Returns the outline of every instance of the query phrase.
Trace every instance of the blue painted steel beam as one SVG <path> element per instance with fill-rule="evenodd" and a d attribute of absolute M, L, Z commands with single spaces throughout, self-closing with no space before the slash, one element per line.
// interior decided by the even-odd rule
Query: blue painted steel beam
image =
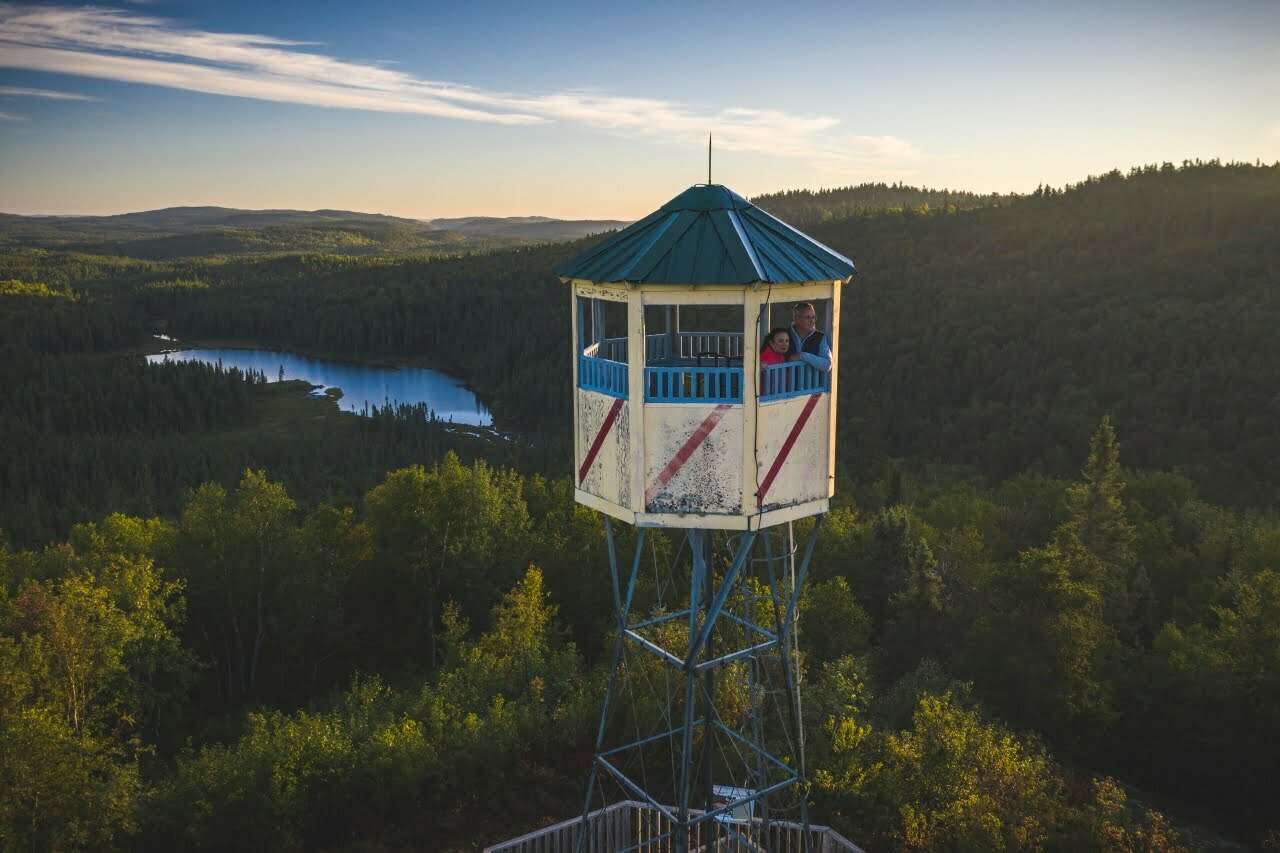
<path fill-rule="evenodd" d="M 798 687 L 793 678 L 791 647 L 791 627 L 803 582 L 806 576 L 816 541 L 825 516 L 820 514 L 816 517 L 797 578 L 792 590 L 786 613 L 786 619 L 777 625 L 782 641 L 783 655 L 785 659 L 782 671 L 788 698 L 788 712 L 800 746 L 798 757 L 798 774 L 803 780 L 807 775 L 804 765 L 803 733 L 798 704 Z M 810 849 L 807 789 L 798 800 L 803 828 L 803 850 L 807 853 Z M 771 590 L 775 587 L 772 560 L 767 559 Z M 775 619 L 779 619 L 776 595 L 772 596 Z M 766 556 L 769 557 L 769 540 L 766 536 Z"/>
<path fill-rule="evenodd" d="M 799 592 L 802 588 L 805 580 L 815 546 L 818 533 L 826 516 L 820 513 L 815 520 L 801 565 L 800 571 L 796 579 L 787 611 L 784 630 L 784 640 L 788 637 L 793 623 L 799 597 Z"/>
<path fill-rule="evenodd" d="M 683 731 L 682 727 L 676 727 L 664 732 L 647 737 L 604 752 L 599 755 L 606 756 L 612 755 L 665 738 L 669 738 Z M 705 724 L 705 720 L 697 719 L 694 723 L 695 728 Z"/>
<path fill-rule="evenodd" d="M 628 622 L 631 604 L 633 600 L 640 561 L 643 553 L 643 549 L 648 533 L 642 529 L 637 539 L 634 559 L 628 586 L 625 609 L 619 613 L 619 626 L 625 626 Z"/>
<path fill-rule="evenodd" d="M 744 535 L 734 559 L 715 598 L 708 611 L 701 630 L 695 642 L 691 645 L 685 665 L 692 670 L 698 655 L 709 637 L 718 616 L 732 590 L 733 585 L 749 554 L 757 534 L 753 531 Z"/>
<path fill-rule="evenodd" d="M 612 667 L 605 697 L 605 701 L 597 737 L 596 748 L 597 754 L 602 744 L 608 717 L 609 708 L 623 645 L 623 633 L 620 632 L 615 648 Z M 642 529 L 636 543 L 636 554 L 628 584 L 625 602 L 619 614 L 621 620 L 620 624 L 626 624 L 635 589 L 640 558 L 646 537 L 648 531 Z M 612 551 L 612 540 L 610 536 L 610 545 Z"/>
<path fill-rule="evenodd" d="M 678 791 L 678 803 L 679 825 L 683 830 L 676 837 L 676 853 L 686 853 L 688 838 L 683 829 L 688 826 L 689 803 L 692 784 L 692 765 L 693 727 L 697 681 L 697 676 L 690 666 L 685 667 L 686 681 L 683 734 Z M 708 570 L 703 549 L 703 531 L 692 529 L 687 532 L 691 553 L 692 565 L 690 598 L 689 637 L 694 637 L 704 575 Z M 690 650 L 690 663 L 696 656 L 696 652 Z"/>
<path fill-rule="evenodd" d="M 761 625 L 743 619 L 732 612 L 727 610 L 722 613 L 722 617 L 731 619 L 749 630 L 753 631 L 770 640 L 778 640 L 776 634 L 764 629 Z"/>
<path fill-rule="evenodd" d="M 779 641 L 774 635 L 725 611 L 720 616 L 730 618 L 746 627 L 768 638 L 763 642 L 698 664 L 693 667 L 694 671 L 701 673 L 717 666 L 737 660 L 778 645 Z M 628 628 L 624 632 L 627 637 L 657 656 L 675 668 L 682 670 L 686 670 L 686 661 L 677 657 L 652 641 L 638 634 L 635 628 L 654 624 L 684 615 L 688 611 L 682 611 L 678 614 L 673 614 Z"/>
<path fill-rule="evenodd" d="M 753 655 L 757 653 L 779 645 L 778 640 L 770 640 L 754 646 L 744 648 L 701 663 L 695 666 L 695 671 L 701 673 L 718 666 Z"/>
<path fill-rule="evenodd" d="M 761 756 L 772 762 L 785 772 L 799 778 L 796 770 L 792 768 L 781 759 L 773 755 L 762 746 L 744 738 L 737 732 L 723 725 L 720 721 L 715 721 L 712 725 L 740 742 L 745 746 Z"/>
<path fill-rule="evenodd" d="M 641 622 L 629 625 L 628 628 L 635 630 L 664 622 L 681 617 L 686 616 L 691 612 L 688 608 L 682 610 L 667 614 Z"/>
<path fill-rule="evenodd" d="M 655 654 L 678 670 L 685 670 L 685 661 L 676 657 L 651 641 L 629 629 L 623 632 L 625 636 L 633 640 L 647 650 Z"/>
<path fill-rule="evenodd" d="M 626 621 L 623 615 L 614 538 L 610 516 L 606 514 L 604 518 L 610 571 L 614 598 L 615 610 L 619 626 L 625 625 Z"/>
<path fill-rule="evenodd" d="M 596 757 L 589 774 L 582 821 L 582 829 L 578 835 L 577 851 L 581 851 L 587 831 L 588 819 L 598 765 L 602 760 L 598 757 L 605 734 L 613 692 L 616 685 L 616 678 L 624 642 L 624 634 L 620 631 L 616 644 L 599 725 L 595 748 Z M 620 626 L 626 624 L 636 584 L 640 559 L 647 532 L 642 528 L 636 542 L 636 555 L 629 580 L 625 604 L 620 612 Z M 611 562 L 616 565 L 613 540 L 610 535 L 609 542 Z"/>
<path fill-rule="evenodd" d="M 597 762 L 604 767 L 625 786 L 641 797 L 645 802 L 659 811 L 666 817 L 674 822 L 678 819 L 671 813 L 668 808 L 657 802 L 642 788 L 604 758 L 597 758 Z"/>

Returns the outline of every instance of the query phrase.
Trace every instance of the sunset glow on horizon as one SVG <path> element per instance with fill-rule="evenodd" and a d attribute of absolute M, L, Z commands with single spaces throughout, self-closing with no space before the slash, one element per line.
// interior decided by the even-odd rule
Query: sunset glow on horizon
<path fill-rule="evenodd" d="M 785 9 L 769 4 L 668 4 L 622 9 L 583 3 L 505 4 L 501 11 L 384 2 L 296 15 L 291 4 L 154 2 L 97 6 L 0 4 L 0 211 L 24 214 L 107 214 L 182 205 L 301 209 L 338 208 L 413 217 L 544 215 L 566 218 L 636 218 L 690 183 L 706 180 L 706 135 L 714 135 L 713 179 L 746 194 L 881 181 L 982 192 L 1029 192 L 1042 183 L 1058 186 L 1117 168 L 1193 159 L 1280 161 L 1280 4 L 1262 2 L 1102 4 L 805 4 Z"/>

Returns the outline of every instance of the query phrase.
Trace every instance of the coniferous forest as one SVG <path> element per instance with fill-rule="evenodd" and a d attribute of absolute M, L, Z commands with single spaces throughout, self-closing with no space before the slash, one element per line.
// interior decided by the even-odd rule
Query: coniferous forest
<path fill-rule="evenodd" d="M 595 239 L 458 254 L 415 255 L 402 232 L 351 239 L 310 224 L 300 250 L 247 232 L 185 235 L 130 256 L 130 240 L 38 242 L 30 222 L 0 219 L 0 817 L 0 849 L 472 850 L 578 813 L 605 684 L 612 611 L 602 518 L 572 502 L 568 295 L 550 270 Z M 767 196 L 753 200 L 859 264 L 842 304 L 837 497 L 822 530 L 799 620 L 812 815 L 869 850 L 1280 850 L 1280 165 L 1208 162 L 1152 165 L 1014 197 L 875 185 Z M 189 363 L 146 364 L 159 333 L 187 341 L 241 342 L 351 360 L 437 366 L 462 376 L 494 414 L 497 430 L 459 428 L 416 406 L 349 414 L 295 382 Z M 671 554 L 674 542 L 654 536 L 654 555 Z"/>

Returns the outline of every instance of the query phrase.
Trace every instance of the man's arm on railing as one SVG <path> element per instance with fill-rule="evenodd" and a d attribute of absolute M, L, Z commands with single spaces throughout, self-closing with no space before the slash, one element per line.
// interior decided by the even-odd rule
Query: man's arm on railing
<path fill-rule="evenodd" d="M 798 353 L 801 359 L 807 364 L 818 370 L 825 372 L 829 372 L 831 368 L 831 353 L 829 341 L 824 334 L 819 344 L 819 354 L 816 355 L 802 351 Z"/>

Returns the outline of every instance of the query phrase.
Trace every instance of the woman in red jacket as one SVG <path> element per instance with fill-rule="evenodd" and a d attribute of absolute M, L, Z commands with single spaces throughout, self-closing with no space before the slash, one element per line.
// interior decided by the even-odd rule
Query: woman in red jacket
<path fill-rule="evenodd" d="M 762 342 L 760 360 L 762 364 L 760 390 L 761 395 L 775 394 L 787 390 L 783 385 L 787 377 L 780 371 L 770 371 L 770 367 L 787 363 L 787 358 L 790 347 L 790 337 L 789 330 L 783 326 L 772 329 Z"/>

